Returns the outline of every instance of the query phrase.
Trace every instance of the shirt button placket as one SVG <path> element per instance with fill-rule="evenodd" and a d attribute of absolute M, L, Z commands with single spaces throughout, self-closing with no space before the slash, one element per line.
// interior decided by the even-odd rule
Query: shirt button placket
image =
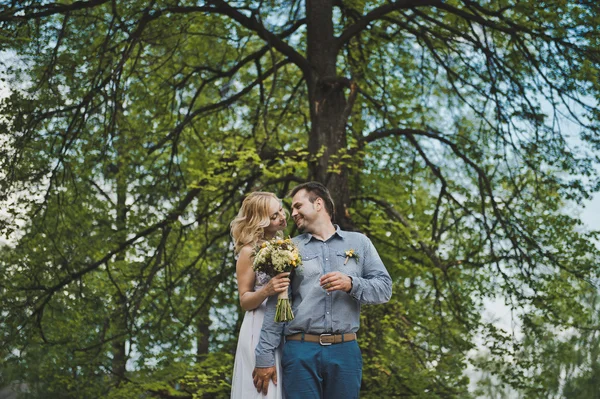
<path fill-rule="evenodd" d="M 325 304 L 325 308 L 326 332 L 333 332 L 332 313 L 332 302 L 333 296 L 328 292 L 326 292 Z M 328 273 L 332 271 L 330 260 L 331 257 L 329 253 L 329 247 L 324 241 L 324 249 L 325 269 L 325 273 Z"/>

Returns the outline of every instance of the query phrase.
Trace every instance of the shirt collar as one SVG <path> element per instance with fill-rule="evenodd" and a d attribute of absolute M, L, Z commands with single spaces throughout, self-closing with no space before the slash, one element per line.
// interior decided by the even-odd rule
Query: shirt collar
<path fill-rule="evenodd" d="M 337 235 L 343 240 L 346 236 L 346 232 L 340 229 L 339 225 L 335 224 L 334 225 L 335 229 L 336 229 L 334 233 L 328 240 L 332 238 L 336 235 Z M 304 245 L 308 244 L 314 236 L 310 233 L 306 233 L 306 237 L 304 241 Z"/>

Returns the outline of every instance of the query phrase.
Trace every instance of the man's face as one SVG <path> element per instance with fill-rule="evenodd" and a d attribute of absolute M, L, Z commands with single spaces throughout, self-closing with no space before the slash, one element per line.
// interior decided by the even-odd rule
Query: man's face
<path fill-rule="evenodd" d="M 300 232 L 311 232 L 311 227 L 318 217 L 318 211 L 321 207 L 320 203 L 323 199 L 317 198 L 314 203 L 311 203 L 309 199 L 309 193 L 304 189 L 297 192 L 292 199 L 292 217 Z"/>

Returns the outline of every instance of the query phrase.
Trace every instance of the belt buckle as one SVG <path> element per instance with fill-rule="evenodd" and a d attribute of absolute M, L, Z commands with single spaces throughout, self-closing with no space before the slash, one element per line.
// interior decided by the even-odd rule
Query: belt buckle
<path fill-rule="evenodd" d="M 326 333 L 324 334 L 320 334 L 319 337 L 319 341 L 320 345 L 324 346 L 328 346 L 332 345 L 333 342 L 323 342 L 322 340 L 324 336 L 333 336 L 333 334 Z"/>

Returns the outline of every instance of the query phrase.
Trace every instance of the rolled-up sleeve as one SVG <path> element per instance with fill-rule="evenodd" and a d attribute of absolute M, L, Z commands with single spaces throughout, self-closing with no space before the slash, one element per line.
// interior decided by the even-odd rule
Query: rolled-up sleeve
<path fill-rule="evenodd" d="M 372 242 L 364 235 L 363 252 L 363 257 L 362 261 L 363 265 L 362 275 L 360 277 L 356 276 L 352 276 L 353 287 L 348 294 L 362 304 L 381 304 L 389 301 L 392 294 L 392 280 Z"/>
<path fill-rule="evenodd" d="M 263 367 L 263 368 L 275 366 L 275 358 L 274 354 L 275 350 L 280 344 L 283 332 L 284 323 L 274 322 L 277 302 L 277 295 L 274 295 L 269 297 L 266 304 L 266 309 L 259 341 L 255 349 L 256 363 L 256 367 Z"/>

